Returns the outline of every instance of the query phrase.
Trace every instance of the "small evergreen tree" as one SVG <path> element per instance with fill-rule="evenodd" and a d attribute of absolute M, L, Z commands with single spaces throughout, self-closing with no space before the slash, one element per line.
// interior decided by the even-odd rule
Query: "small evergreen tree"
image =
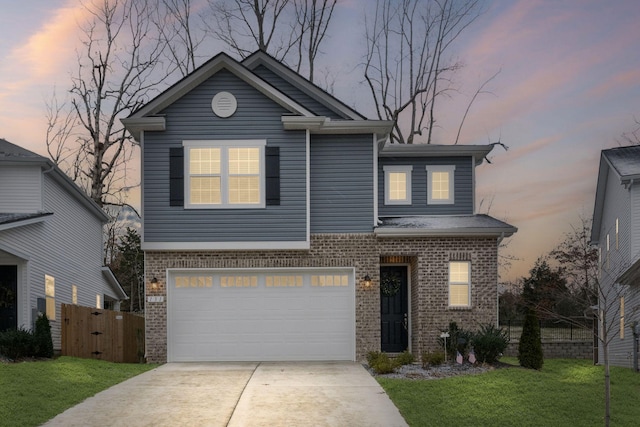
<path fill-rule="evenodd" d="M 539 370 L 543 367 L 543 356 L 539 322 L 534 309 L 527 309 L 522 333 L 518 347 L 518 356 L 519 362 L 522 367 Z"/>
<path fill-rule="evenodd" d="M 34 336 L 36 349 L 35 354 L 36 357 L 41 357 L 50 358 L 54 356 L 53 346 L 50 323 L 46 314 L 41 314 L 36 321 Z"/>

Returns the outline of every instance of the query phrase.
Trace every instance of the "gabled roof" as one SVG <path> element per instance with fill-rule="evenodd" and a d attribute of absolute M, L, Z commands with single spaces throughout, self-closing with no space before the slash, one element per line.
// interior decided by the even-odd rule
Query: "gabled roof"
<path fill-rule="evenodd" d="M 483 237 L 509 237 L 517 232 L 517 228 L 511 225 L 484 214 L 469 215 L 413 216 L 380 218 L 381 224 L 375 228 L 374 233 L 380 237 L 423 237 L 427 236 L 434 237 L 470 236 Z"/>
<path fill-rule="evenodd" d="M 392 121 L 367 120 L 361 115 L 268 55 L 263 52 L 256 52 L 241 63 L 223 53 L 217 55 L 143 106 L 121 121 L 135 139 L 140 140 L 141 131 L 164 131 L 166 126 L 165 118 L 160 113 L 167 107 L 220 71 L 227 70 L 287 110 L 292 115 L 281 118 L 285 129 L 307 129 L 319 133 L 349 133 L 372 133 L 385 134 L 391 131 Z M 260 65 L 267 67 L 276 74 L 284 78 L 293 85 L 333 111 L 347 118 L 344 120 L 331 120 L 323 116 L 317 116 L 295 100 L 285 94 L 254 73 L 252 69 Z"/>
<path fill-rule="evenodd" d="M 600 237 L 600 231 L 604 206 L 604 202 L 609 172 L 612 171 L 618 176 L 619 184 L 627 187 L 633 185 L 636 181 L 640 182 L 640 146 L 626 146 L 603 150 L 601 153 L 597 183 L 592 226 L 591 233 L 591 244 L 598 244 Z"/>
<path fill-rule="evenodd" d="M 90 211 L 102 221 L 106 223 L 109 219 L 108 215 L 88 196 L 63 172 L 56 166 L 54 162 L 47 158 L 25 149 L 0 138 L 0 164 L 8 164 L 12 165 L 27 164 L 37 165 L 44 169 L 44 173 L 50 173 L 54 180 L 57 182 Z"/>
<path fill-rule="evenodd" d="M 354 120 L 367 120 L 365 117 L 310 81 L 281 63 L 264 51 L 256 51 L 242 61 L 242 64 L 251 70 L 255 70 L 260 65 L 264 66 L 283 79 L 298 89 L 307 94 L 320 103 L 344 118 Z"/>

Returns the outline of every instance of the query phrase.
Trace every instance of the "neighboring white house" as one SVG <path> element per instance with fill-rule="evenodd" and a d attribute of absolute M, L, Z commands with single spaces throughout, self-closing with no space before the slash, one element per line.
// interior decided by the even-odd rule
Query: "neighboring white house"
<path fill-rule="evenodd" d="M 606 314 L 606 323 L 601 322 L 600 335 L 606 327 L 611 340 L 609 346 L 610 363 L 617 366 L 632 367 L 637 366 L 637 338 L 634 333 L 640 332 L 640 328 L 633 328 L 640 320 L 640 145 L 603 150 L 601 154 L 594 210 L 591 240 L 593 245 L 597 245 L 600 255 L 600 283 L 603 290 L 599 303 L 601 314 Z M 599 352 L 599 361 L 603 361 L 603 349 L 601 345 Z"/>
<path fill-rule="evenodd" d="M 103 266 L 103 246 L 102 227 L 109 217 L 69 179 L 53 162 L 42 156 L 0 139 L 0 330 L 11 328 L 32 328 L 39 312 L 46 312 L 51 322 L 55 350 L 60 348 L 61 303 L 95 307 L 119 309 L 119 301 L 128 298 L 109 268 Z"/>

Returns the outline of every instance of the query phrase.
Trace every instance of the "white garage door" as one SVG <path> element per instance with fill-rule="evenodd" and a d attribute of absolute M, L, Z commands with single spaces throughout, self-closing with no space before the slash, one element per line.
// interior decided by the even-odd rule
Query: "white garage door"
<path fill-rule="evenodd" d="M 167 305 L 168 361 L 257 361 L 292 360 L 355 360 L 355 290 L 353 269 L 279 269 L 270 270 L 169 270 Z"/>

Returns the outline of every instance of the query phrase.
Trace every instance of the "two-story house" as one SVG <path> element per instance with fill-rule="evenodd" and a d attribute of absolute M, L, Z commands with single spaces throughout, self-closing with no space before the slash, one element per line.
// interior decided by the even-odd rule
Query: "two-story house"
<path fill-rule="evenodd" d="M 110 218 L 49 159 L 0 139 L 0 330 L 22 328 L 31 329 L 39 313 L 46 313 L 50 321 L 55 350 L 60 350 L 61 303 L 103 308 L 118 308 L 119 301 L 128 298 L 109 268 L 103 266 L 103 241 L 102 226 Z"/>
<path fill-rule="evenodd" d="M 409 350 L 415 354 L 438 348 L 437 339 L 451 320 L 468 329 L 497 321 L 497 252 L 500 239 L 512 235 L 517 229 L 489 216 L 475 214 L 475 168 L 483 162 L 493 146 L 385 145 L 392 123 L 368 119 L 261 51 L 239 62 L 221 53 L 122 121 L 142 146 L 142 199 L 146 286 L 146 337 L 148 361 L 360 360 L 372 350 L 394 353 Z"/>
<path fill-rule="evenodd" d="M 640 145 L 608 149 L 601 152 L 591 235 L 591 243 L 599 249 L 599 305 L 601 323 L 599 332 L 601 337 L 609 341 L 609 359 L 611 364 L 624 367 L 632 367 L 638 356 L 638 348 L 634 349 L 634 323 L 640 322 Z M 604 361 L 603 346 L 599 346 L 599 362 Z M 606 328 L 607 336 L 603 335 Z M 635 332 L 640 333 L 640 327 Z"/>

